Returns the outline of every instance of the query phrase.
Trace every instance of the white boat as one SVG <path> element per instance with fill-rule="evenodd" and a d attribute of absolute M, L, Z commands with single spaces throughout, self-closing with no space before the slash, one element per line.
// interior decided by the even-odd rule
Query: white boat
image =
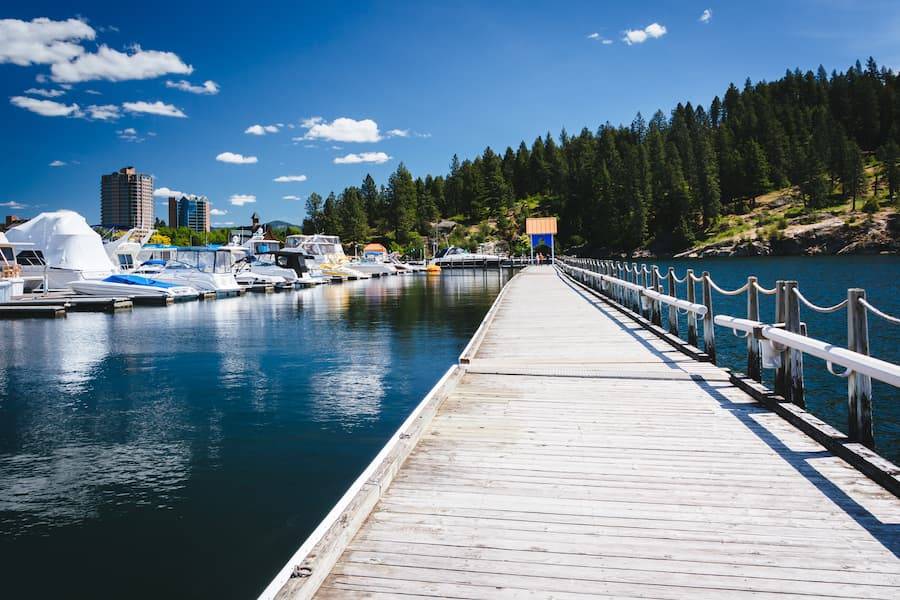
<path fill-rule="evenodd" d="M 236 235 L 230 244 L 222 247 L 231 251 L 235 259 L 235 278 L 243 285 L 250 285 L 256 283 L 293 283 L 298 278 L 294 269 L 282 267 L 276 264 L 275 255 L 281 248 L 281 241 L 266 238 L 261 227 L 247 240 L 243 244 L 239 244 L 239 239 Z"/>
<path fill-rule="evenodd" d="M 25 279 L 21 276 L 21 268 L 18 264 L 15 256 L 16 246 L 8 241 L 4 233 L 0 232 L 0 302 L 9 302 L 13 296 L 19 296 L 23 294 L 24 290 Z"/>
<path fill-rule="evenodd" d="M 355 270 L 375 276 L 396 275 L 399 269 L 389 261 L 388 254 L 386 249 L 382 244 L 373 243 L 365 246 L 361 257 L 348 263 L 349 267 Z"/>
<path fill-rule="evenodd" d="M 241 289 L 233 274 L 234 261 L 231 252 L 222 248 L 192 247 L 184 247 L 177 250 L 173 259 L 167 261 L 160 259 L 151 259 L 133 271 L 134 274 L 161 281 L 179 285 L 193 287 L 202 292 L 213 291 L 223 295 L 237 294 Z"/>
<path fill-rule="evenodd" d="M 312 235 L 291 235 L 286 238 L 286 248 L 299 248 L 307 255 L 311 270 L 319 270 L 325 276 L 342 279 L 367 279 L 372 276 L 367 273 L 363 273 L 348 266 L 349 260 L 343 250 L 339 237 L 320 234 Z"/>
<path fill-rule="evenodd" d="M 120 272 L 127 273 L 132 271 L 141 264 L 140 256 L 145 246 L 156 231 L 152 229 L 131 229 L 121 236 L 113 240 L 104 243 L 104 248 L 113 263 L 118 266 Z"/>
<path fill-rule="evenodd" d="M 442 267 L 464 267 L 499 266 L 501 262 L 501 257 L 497 255 L 473 253 L 459 247 L 451 246 L 437 253 L 432 263 Z"/>
<path fill-rule="evenodd" d="M 14 245 L 29 244 L 26 248 L 19 250 L 16 259 L 26 279 L 26 291 L 43 285 L 48 289 L 63 289 L 69 282 L 83 280 L 98 280 L 117 273 L 118 269 L 110 260 L 103 246 L 101 237 L 93 231 L 82 216 L 68 210 L 41 213 L 27 222 L 9 229 L 5 235 Z"/>
<path fill-rule="evenodd" d="M 197 298 L 199 291 L 194 287 L 175 284 L 132 274 L 121 274 L 110 276 L 102 280 L 84 280 L 72 282 L 68 286 L 78 294 L 97 296 L 161 297 L 170 297 L 176 299 L 188 299 Z"/>

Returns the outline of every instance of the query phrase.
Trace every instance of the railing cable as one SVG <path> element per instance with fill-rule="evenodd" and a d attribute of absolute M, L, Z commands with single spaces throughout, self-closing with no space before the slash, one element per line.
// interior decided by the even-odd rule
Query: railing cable
<path fill-rule="evenodd" d="M 763 294 L 766 295 L 775 295 L 777 291 L 777 288 L 768 289 L 763 287 L 757 283 L 755 283 L 756 288 L 758 292 Z"/>
<path fill-rule="evenodd" d="M 744 292 L 748 289 L 749 283 L 746 283 L 738 289 L 730 291 L 724 289 L 719 286 L 710 278 L 709 282 L 711 287 L 716 291 L 724 295 L 731 296 L 738 295 Z"/>
<path fill-rule="evenodd" d="M 868 311 L 885 320 L 892 323 L 896 324 L 900 324 L 900 318 L 895 317 L 887 314 L 872 305 L 866 300 L 863 298 L 859 298 L 859 303 L 865 307 Z"/>
<path fill-rule="evenodd" d="M 834 313 L 846 307 L 849 301 L 846 299 L 835 305 L 827 307 L 818 306 L 807 299 L 797 288 L 793 288 L 793 292 L 804 305 L 813 310 L 820 313 Z"/>

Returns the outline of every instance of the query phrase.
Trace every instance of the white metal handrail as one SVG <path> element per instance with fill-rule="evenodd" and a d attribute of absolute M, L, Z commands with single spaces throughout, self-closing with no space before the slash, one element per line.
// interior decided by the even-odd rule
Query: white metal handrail
<path fill-rule="evenodd" d="M 782 329 L 772 325 L 725 315 L 717 315 L 714 319 L 716 325 L 752 334 L 759 338 L 768 340 L 785 348 L 794 349 L 821 359 L 830 364 L 839 365 L 859 374 L 865 375 L 896 387 L 900 387 L 900 366 L 826 342 Z"/>

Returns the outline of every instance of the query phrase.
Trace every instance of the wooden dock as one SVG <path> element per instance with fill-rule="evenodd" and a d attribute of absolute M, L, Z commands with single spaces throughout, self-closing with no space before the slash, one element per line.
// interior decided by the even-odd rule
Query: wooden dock
<path fill-rule="evenodd" d="M 728 371 L 691 358 L 617 309 L 548 266 L 530 266 L 509 281 L 459 362 L 447 373 L 262 594 L 260 598 L 638 598 L 900 598 L 900 500 L 735 386 Z"/>

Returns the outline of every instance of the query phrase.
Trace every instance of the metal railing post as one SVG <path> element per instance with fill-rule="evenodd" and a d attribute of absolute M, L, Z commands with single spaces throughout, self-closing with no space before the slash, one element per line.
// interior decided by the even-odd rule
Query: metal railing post
<path fill-rule="evenodd" d="M 687 334 L 688 336 L 688 344 L 698 347 L 697 322 L 697 317 L 695 313 L 689 312 L 687 316 L 688 328 Z M 693 304 L 696 304 L 696 294 L 693 269 L 687 269 L 686 274 L 687 296 L 687 301 Z"/>
<path fill-rule="evenodd" d="M 703 304 L 708 309 L 704 317 L 703 325 L 704 333 L 704 350 L 713 364 L 716 364 L 716 351 L 714 325 L 714 317 L 712 299 L 712 290 L 710 282 L 710 275 L 708 271 L 704 271 L 702 284 Z"/>
<path fill-rule="evenodd" d="M 761 382 L 761 363 L 759 341 L 752 333 L 747 336 L 747 376 L 756 381 Z M 753 321 L 759 321 L 759 305 L 757 284 L 757 277 L 751 275 L 748 279 L 747 300 L 747 319 Z"/>
<path fill-rule="evenodd" d="M 804 392 L 802 351 L 790 348 L 787 352 L 787 362 L 784 374 L 785 380 L 785 398 L 795 404 L 801 407 L 805 406 Z M 790 280 L 784 282 L 783 298 L 785 302 L 784 313 L 785 331 L 800 334 L 801 330 L 799 306 L 800 302 L 795 292 L 797 288 L 797 281 Z"/>
<path fill-rule="evenodd" d="M 861 443 L 869 448 L 874 449 L 874 439 L 872 417 L 872 390 L 871 377 L 854 372 L 848 376 L 849 426 L 849 434 L 850 438 Z M 869 356 L 869 346 L 867 316 L 866 308 L 858 301 L 866 299 L 866 290 L 856 288 L 848 289 L 848 344 L 849 350 Z"/>
<path fill-rule="evenodd" d="M 678 317 L 677 308 L 673 305 L 669 307 L 668 316 L 668 327 L 669 333 L 678 336 L 679 334 Z M 670 266 L 667 274 L 668 286 L 668 295 L 677 298 L 676 277 L 674 267 Z"/>

